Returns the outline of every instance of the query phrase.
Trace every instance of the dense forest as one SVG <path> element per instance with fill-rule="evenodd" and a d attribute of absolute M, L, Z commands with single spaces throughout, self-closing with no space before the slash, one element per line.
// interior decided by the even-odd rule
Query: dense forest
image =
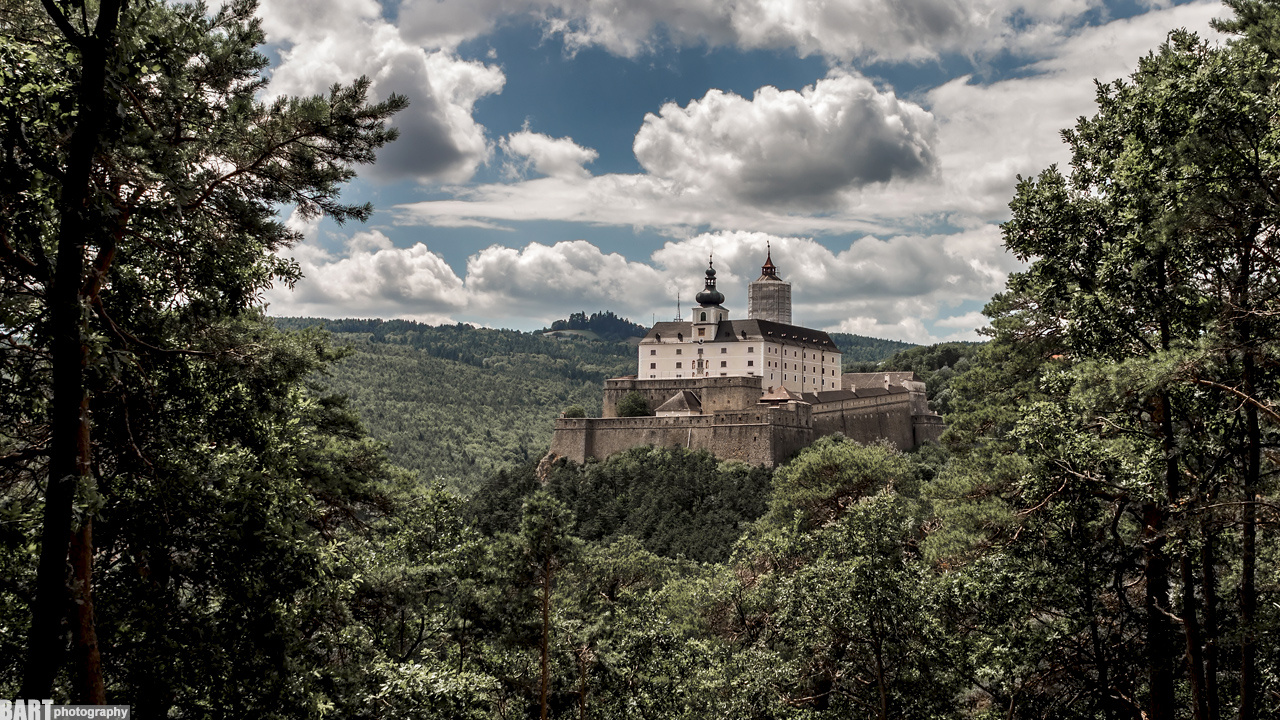
<path fill-rule="evenodd" d="M 828 334 L 843 353 L 842 360 L 845 372 L 857 372 L 853 365 L 860 363 L 875 363 L 885 359 L 901 351 L 914 347 L 912 344 L 899 341 L 879 339 L 846 333 L 833 332 Z"/>
<path fill-rule="evenodd" d="M 1073 163 L 1020 180 L 1003 233 L 1006 247 L 1027 264 L 987 306 L 991 341 L 851 360 L 928 373 L 950 428 L 942 442 L 907 453 L 831 435 L 770 470 L 676 449 L 640 448 L 586 465 L 517 463 L 536 451 L 493 457 L 469 498 L 394 465 L 352 401 L 334 391 L 347 367 L 365 385 L 441 377 L 495 407 L 544 386 L 547 412 L 611 372 L 609 343 L 397 321 L 339 321 L 328 330 L 264 317 L 255 300 L 269 284 L 296 281 L 299 268 L 276 254 L 299 238 L 276 218 L 281 203 L 341 220 L 367 219 L 370 207 L 340 203 L 339 190 L 395 134 L 386 124 L 406 101 L 368 102 L 366 80 L 318 96 L 262 103 L 264 38 L 250 2 L 220 8 L 101 0 L 95 4 L 17 0 L 6 5 L 0 44 L 0 461 L 0 698 L 129 704 L 136 718 L 655 718 L 786 720 L 829 718 L 1252 720 L 1280 717 L 1280 142 L 1280 3 L 1231 0 L 1227 44 L 1177 31 L 1127 79 L 1097 86 L 1097 112 L 1064 133 Z M 488 421 L 518 425 L 542 412 L 529 403 Z M 462 435 L 419 441 L 466 459 Z M 525 427 L 489 427 L 520 449 Z M 437 382 L 426 399 L 463 402 Z"/>

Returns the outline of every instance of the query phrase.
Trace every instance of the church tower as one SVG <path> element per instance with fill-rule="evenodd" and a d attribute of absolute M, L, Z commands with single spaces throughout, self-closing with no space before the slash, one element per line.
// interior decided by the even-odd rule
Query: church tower
<path fill-rule="evenodd" d="M 728 312 L 722 305 L 726 297 L 716 289 L 716 272 L 709 259 L 709 265 L 705 273 L 705 280 L 704 289 L 696 295 L 696 300 L 700 306 L 693 311 L 693 324 L 696 329 L 699 325 L 715 327 L 720 321 L 728 319 Z M 705 330 L 697 334 L 705 336 Z M 710 334 L 714 338 L 714 328 Z"/>
<path fill-rule="evenodd" d="M 778 277 L 777 270 L 771 260 L 771 248 L 767 247 L 767 257 L 760 277 L 748 285 L 748 318 L 775 322 L 790 325 L 792 321 L 791 304 L 791 285 Z"/>

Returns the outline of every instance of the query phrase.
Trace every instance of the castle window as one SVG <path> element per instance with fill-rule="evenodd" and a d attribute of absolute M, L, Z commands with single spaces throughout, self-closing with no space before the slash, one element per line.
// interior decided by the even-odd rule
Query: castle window
<path fill-rule="evenodd" d="M 677 355 L 681 355 L 682 354 L 682 350 L 681 348 L 677 348 L 675 352 L 676 352 Z"/>
<path fill-rule="evenodd" d="M 677 374 L 676 376 L 677 378 L 681 378 L 683 377 L 682 374 Z"/>
<path fill-rule="evenodd" d="M 723 359 L 720 363 L 720 367 L 727 367 L 727 361 L 723 361 Z"/>
<path fill-rule="evenodd" d="M 698 355 L 702 355 L 704 352 L 704 348 L 700 347 L 697 350 Z"/>
<path fill-rule="evenodd" d="M 676 368 L 678 369 L 682 368 L 682 364 L 681 362 L 677 362 L 676 364 Z"/>
<path fill-rule="evenodd" d="M 754 351 L 754 346 L 748 346 L 747 351 L 749 353 L 753 353 Z"/>
<path fill-rule="evenodd" d="M 725 376 L 728 374 L 723 372 L 719 374 L 721 375 L 719 376 Z"/>
<path fill-rule="evenodd" d="M 699 331 L 697 333 L 699 337 L 705 336 L 705 330 L 707 329 L 699 327 L 701 328 L 696 329 Z M 704 315 L 705 317 L 705 312 Z"/>
<path fill-rule="evenodd" d="M 656 369 L 656 363 L 651 363 L 650 365 L 650 369 Z"/>
<path fill-rule="evenodd" d="M 752 360 L 748 360 L 747 362 L 747 366 L 750 367 L 752 367 L 754 363 L 754 361 Z"/>
<path fill-rule="evenodd" d="M 656 349 L 651 349 L 650 351 L 650 355 L 652 356 L 656 355 Z"/>
<path fill-rule="evenodd" d="M 727 347 L 723 347 L 719 349 L 722 355 L 723 354 L 727 353 Z"/>
<path fill-rule="evenodd" d="M 656 376 L 652 374 L 648 377 L 651 379 L 654 379 Z"/>
<path fill-rule="evenodd" d="M 707 317 L 706 312 L 701 312 L 700 315 L 700 321 L 706 321 Z"/>

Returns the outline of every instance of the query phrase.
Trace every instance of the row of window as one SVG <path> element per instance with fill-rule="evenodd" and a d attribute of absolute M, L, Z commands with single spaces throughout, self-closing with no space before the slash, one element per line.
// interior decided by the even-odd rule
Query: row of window
<path fill-rule="evenodd" d="M 754 353 L 754 346 L 747 346 L 747 353 Z M 720 354 L 727 354 L 727 347 L 720 347 Z M 650 355 L 654 356 L 658 355 L 656 349 L 650 349 Z M 680 355 L 682 354 L 682 348 L 675 348 L 675 354 Z M 699 354 L 703 354 L 704 350 L 701 346 L 697 351 Z"/>
<path fill-rule="evenodd" d="M 798 351 L 791 351 L 791 356 L 796 357 L 800 357 L 803 359 L 809 359 L 807 352 L 802 354 Z M 778 354 L 778 348 L 769 346 L 768 351 L 774 354 Z M 826 362 L 825 354 L 820 357 L 816 354 L 813 359 L 819 359 L 823 362 Z M 651 347 L 649 355 L 653 356 L 657 356 L 657 350 Z M 754 346 L 747 346 L 747 353 L 754 353 Z M 720 347 L 720 354 L 727 354 L 727 347 Z M 674 352 L 678 355 L 682 354 L 682 348 L 677 347 Z M 703 348 L 698 348 L 699 355 L 703 353 Z M 783 349 L 782 355 L 787 355 L 786 350 Z"/>
<path fill-rule="evenodd" d="M 676 369 L 681 369 L 683 366 L 681 361 L 677 361 L 675 365 Z M 754 360 L 747 360 L 747 367 L 754 367 Z M 727 367 L 727 361 L 720 361 L 720 367 L 725 368 Z M 650 369 L 652 370 L 657 368 L 657 363 L 650 363 Z"/>

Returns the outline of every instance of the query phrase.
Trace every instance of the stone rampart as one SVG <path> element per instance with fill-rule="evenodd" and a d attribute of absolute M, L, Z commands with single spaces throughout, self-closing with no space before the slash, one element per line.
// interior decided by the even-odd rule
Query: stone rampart
<path fill-rule="evenodd" d="M 581 463 L 588 458 L 604 458 L 637 446 L 677 446 L 695 450 L 705 450 L 721 458 L 771 466 L 775 466 L 811 443 L 814 438 L 809 406 L 798 402 L 784 407 L 762 407 L 751 410 L 689 416 L 619 418 L 561 418 L 556 421 L 551 453 Z"/>
<path fill-rule="evenodd" d="M 589 458 L 604 458 L 637 446 L 678 446 L 696 450 L 706 450 L 718 457 L 774 467 L 820 437 L 839 432 L 854 440 L 866 443 L 884 440 L 904 451 L 927 441 L 937 441 L 945 428 L 940 417 L 927 410 L 922 383 L 902 376 L 902 383 L 884 391 L 816 404 L 794 401 L 779 405 L 760 404 L 761 380 L 754 377 L 708 377 L 653 380 L 616 378 L 605 381 L 604 418 L 558 418 L 550 453 L 582 463 Z M 702 414 L 655 417 L 617 418 L 616 403 L 630 391 L 642 392 L 653 409 L 684 389 L 700 397 Z M 867 390 L 880 388 L 867 384 Z"/>
<path fill-rule="evenodd" d="M 755 405 L 763 391 L 761 378 L 750 376 L 732 376 L 667 379 L 640 379 L 628 377 L 607 379 L 605 383 L 602 412 L 604 418 L 617 417 L 616 408 L 622 397 L 633 391 L 638 391 L 645 397 L 652 411 L 682 390 L 688 390 L 699 398 L 703 414 L 709 414 L 725 410 L 735 410 Z"/>
<path fill-rule="evenodd" d="M 813 409 L 813 429 L 815 438 L 821 437 L 839 432 L 860 442 L 873 442 L 885 438 L 895 447 L 901 450 L 908 450 L 916 445 L 912 419 L 911 400 L 908 392 L 895 394 L 856 398 L 820 404 Z"/>

